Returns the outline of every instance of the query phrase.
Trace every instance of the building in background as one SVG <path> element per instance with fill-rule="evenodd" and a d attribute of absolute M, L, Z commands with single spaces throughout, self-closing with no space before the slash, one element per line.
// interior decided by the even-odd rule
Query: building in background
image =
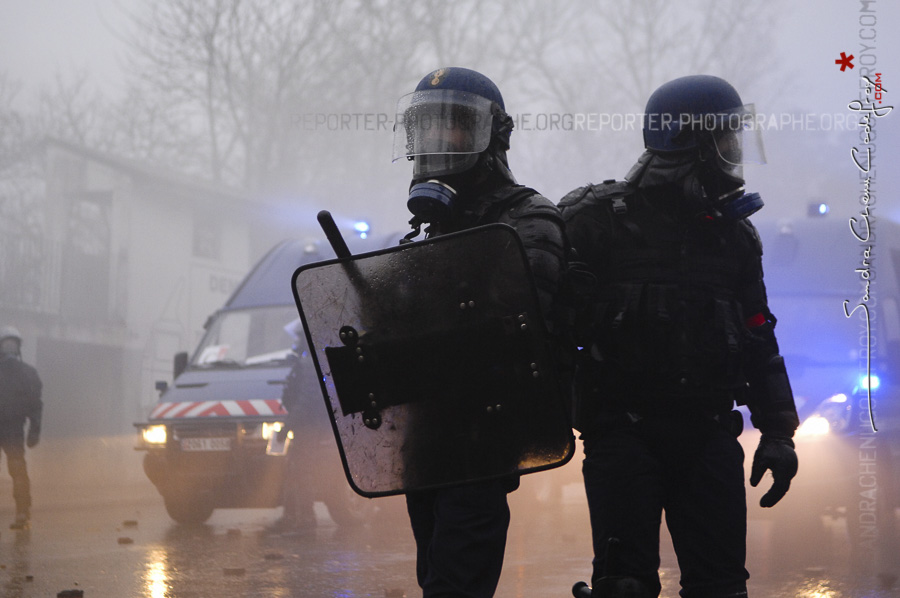
<path fill-rule="evenodd" d="M 58 140 L 47 140 L 36 153 L 31 202 L 21 202 L 15 218 L 0 218 L 0 322 L 17 326 L 24 338 L 23 356 L 38 368 L 45 382 L 45 438 L 67 439 L 125 437 L 131 442 L 133 421 L 143 420 L 157 398 L 154 381 L 171 379 L 173 354 L 196 347 L 206 318 L 221 306 L 252 264 L 284 234 L 298 236 L 300 231 L 275 230 L 267 206 L 226 188 Z M 7 187 L 4 200 L 16 201 Z"/>

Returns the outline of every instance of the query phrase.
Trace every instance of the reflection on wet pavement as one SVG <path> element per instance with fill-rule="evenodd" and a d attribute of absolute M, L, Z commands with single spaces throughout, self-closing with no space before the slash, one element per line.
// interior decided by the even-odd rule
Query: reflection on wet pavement
<path fill-rule="evenodd" d="M 421 595 L 415 582 L 415 552 L 402 498 L 375 499 L 372 517 L 366 524 L 347 528 L 337 526 L 320 503 L 316 507 L 317 527 L 303 531 L 284 531 L 273 528 L 281 510 L 217 510 L 208 524 L 194 528 L 179 527 L 170 520 L 157 496 L 148 495 L 140 500 L 36 507 L 32 530 L 0 533 L 0 585 L 4 596 L 20 598 L 54 596 L 64 589 L 79 588 L 87 598 L 133 596 L 152 598 L 208 598 L 224 596 L 279 598 L 413 598 Z M 497 598 L 567 598 L 574 582 L 590 577 L 590 539 L 586 505 L 578 483 L 552 484 L 552 476 L 531 476 L 511 498 L 512 520 L 503 575 L 497 593 Z M 838 520 L 830 522 L 824 539 L 802 550 L 803 540 L 785 543 L 772 521 L 750 519 L 749 536 L 750 597 L 759 598 L 886 598 L 900 595 L 895 583 L 891 588 L 872 562 L 854 560 L 846 540 L 846 527 Z M 662 598 L 678 597 L 678 567 L 667 536 L 662 536 Z M 12 515 L 0 508 L 0 522 Z"/>

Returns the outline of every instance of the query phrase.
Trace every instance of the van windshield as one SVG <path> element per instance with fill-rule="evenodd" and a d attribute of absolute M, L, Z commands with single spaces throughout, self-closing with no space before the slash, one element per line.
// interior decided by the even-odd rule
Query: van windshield
<path fill-rule="evenodd" d="M 283 362 L 290 352 L 295 339 L 288 330 L 293 328 L 297 319 L 297 310 L 292 306 L 273 306 L 223 312 L 218 314 L 212 322 L 191 361 L 192 366 L 201 368 L 216 367 L 242 367 Z"/>

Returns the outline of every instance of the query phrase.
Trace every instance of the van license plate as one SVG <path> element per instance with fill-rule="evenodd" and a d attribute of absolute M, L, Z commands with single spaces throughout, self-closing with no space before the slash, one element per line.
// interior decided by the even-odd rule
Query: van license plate
<path fill-rule="evenodd" d="M 181 439 L 181 449 L 184 451 L 226 451 L 231 450 L 231 438 L 215 438 L 185 438 Z"/>

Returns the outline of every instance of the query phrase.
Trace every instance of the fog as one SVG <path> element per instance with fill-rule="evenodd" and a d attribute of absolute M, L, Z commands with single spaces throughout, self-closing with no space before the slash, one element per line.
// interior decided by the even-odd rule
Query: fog
<path fill-rule="evenodd" d="M 553 199 L 588 180 L 622 177 L 641 150 L 640 117 L 648 92 L 672 77 L 698 72 L 721 75 L 735 84 L 745 100 L 767 117 L 764 136 L 769 164 L 748 170 L 748 183 L 760 191 L 767 205 L 760 218 L 803 217 L 809 198 L 828 199 L 840 213 L 853 212 L 858 190 L 849 153 L 860 131 L 847 104 L 858 97 L 862 59 L 884 74 L 887 91 L 898 42 L 887 34 L 900 9 L 893 3 L 871 4 L 874 14 L 860 23 L 860 3 L 808 1 L 788 4 L 684 2 L 662 10 L 662 4 L 647 1 L 625 9 L 613 3 L 511 3 L 503 9 L 422 9 L 421 15 L 403 8 L 403 3 L 361 3 L 356 22 L 348 17 L 354 3 L 336 3 L 333 15 L 312 3 L 295 17 L 308 20 L 291 33 L 296 44 L 310 44 L 299 54 L 300 66 L 260 65 L 256 80 L 242 72 L 242 84 L 258 86 L 259 97 L 248 97 L 248 89 L 231 90 L 243 104 L 239 109 L 278 110 L 278 120 L 263 126 L 279 126 L 290 140 L 279 140 L 274 150 L 263 142 L 244 142 L 247 148 L 233 154 L 236 161 L 269 161 L 264 168 L 235 167 L 217 178 L 262 200 L 291 206 L 336 207 L 349 218 L 370 219 L 382 231 L 405 226 L 404 188 L 410 172 L 407 163 L 390 163 L 391 127 L 396 100 L 434 67 L 457 64 L 479 69 L 497 81 L 517 125 L 509 158 L 516 177 Z M 135 57 L 135 45 L 151 46 L 152 31 L 133 22 L 152 13 L 142 2 L 105 0 L 56 6 L 41 2 L 3 6 L 0 66 L 22 88 L 14 99 L 20 116 L 55 97 L 57 105 L 45 109 L 61 111 L 64 95 L 80 110 L 70 117 L 89 121 L 81 124 L 56 122 L 42 114 L 45 132 L 212 179 L 217 177 L 202 160 L 203 109 L 176 93 L 162 84 L 184 85 L 172 56 L 154 65 Z M 102 121 L 121 122 L 121 103 L 146 103 L 182 113 L 170 126 L 189 122 L 197 131 L 190 139 L 172 140 L 166 128 L 149 129 L 140 113 L 127 116 L 144 139 L 113 138 Z M 897 152 L 896 119 L 880 120 L 878 149 L 885 162 Z M 274 91 L 267 72 L 295 77 L 274 105 L 263 95 Z M 857 68 L 842 73 L 834 62 L 841 50 L 857 54 Z M 879 188 L 896 189 L 896 174 L 885 167 L 878 174 Z M 309 32 L 310 18 L 338 30 L 321 37 Z M 278 47 L 252 48 L 257 60 L 272 60 Z M 230 130 L 238 125 L 222 121 L 219 144 L 234 142 Z M 879 214 L 897 218 L 896 209 L 883 196 Z M 100 101 L 107 109 L 103 116 L 89 115 L 89 105 Z M 255 115 L 243 114 L 252 135 Z M 160 69 L 170 67 L 170 80 L 160 80 Z M 863 46 L 861 35 L 879 37 Z M 862 32 L 872 18 L 877 25 Z M 255 146 L 267 155 L 252 155 Z M 165 147 L 177 142 L 186 148 Z"/>
<path fill-rule="evenodd" d="M 224 3 L 238 8 L 214 16 L 213 2 L 116 0 L 41 1 L 0 3 L 0 325 L 13 324 L 24 333 L 23 358 L 36 366 L 45 383 L 45 440 L 29 457 L 37 489 L 123 487 L 152 492 L 135 451 L 132 423 L 145 421 L 158 396 L 153 383 L 172 379 L 173 354 L 195 349 L 208 316 L 220 308 L 253 264 L 280 239 L 322 240 L 314 215 L 328 208 L 347 237 L 359 220 L 372 226 L 363 248 L 373 249 L 409 229 L 405 203 L 411 170 L 407 161 L 390 161 L 395 103 L 434 68 L 461 65 L 480 71 L 496 82 L 515 121 L 508 161 L 518 180 L 556 201 L 576 186 L 624 176 L 642 151 L 641 116 L 649 92 L 674 77 L 705 72 L 728 79 L 762 118 L 767 164 L 746 168 L 747 190 L 759 192 L 767 206 L 753 220 L 791 230 L 787 222 L 809 221 L 810 204 L 829 204 L 829 221 L 899 222 L 900 114 L 888 114 L 900 68 L 900 3 L 889 0 L 776 2 L 765 0 L 608 1 L 394 2 L 383 0 Z M 883 273 L 872 297 L 888 299 L 897 287 L 886 236 L 873 263 Z M 852 102 L 866 99 L 864 75 L 878 82 L 882 111 L 863 124 Z M 848 227 L 834 236 L 832 248 L 858 264 L 863 247 Z M 829 371 L 858 366 L 857 347 Z M 851 267 L 841 270 L 854 294 L 862 281 Z M 829 534 L 847 535 L 847 524 L 830 522 Z M 834 61 L 852 53 L 854 68 L 843 70 Z M 885 327 L 883 348 L 895 340 L 896 328 Z M 808 268 L 836 268 L 825 256 Z M 787 344 L 811 352 L 799 334 Z M 810 395 L 798 373 L 797 396 Z M 826 299 L 839 313 L 842 297 Z M 790 513 L 802 512 L 804 506 L 790 502 Z M 852 156 L 867 157 L 865 170 Z"/>

